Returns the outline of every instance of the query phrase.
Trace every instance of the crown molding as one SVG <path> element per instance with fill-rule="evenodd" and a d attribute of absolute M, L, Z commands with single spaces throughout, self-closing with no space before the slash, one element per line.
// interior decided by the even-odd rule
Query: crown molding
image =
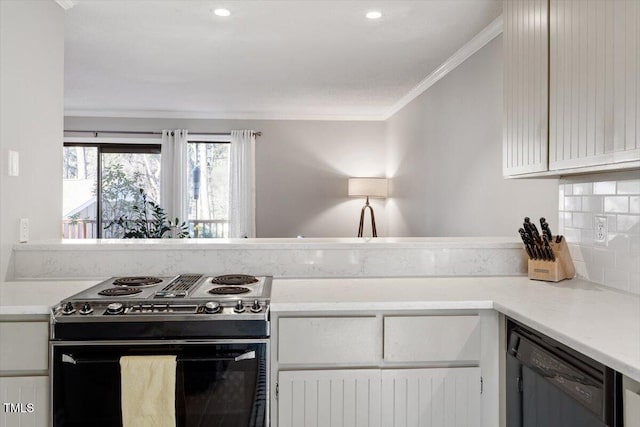
<path fill-rule="evenodd" d="M 68 10 L 75 6 L 77 2 L 78 1 L 70 0 L 55 0 L 57 4 L 63 8 L 64 10 Z"/>
<path fill-rule="evenodd" d="M 503 16 L 501 15 L 493 21 L 450 57 L 404 96 L 384 115 L 383 120 L 387 120 L 449 73 L 496 37 L 503 32 Z"/>
<path fill-rule="evenodd" d="M 276 113 L 242 112 L 219 113 L 209 112 L 160 111 L 148 110 L 75 110 L 69 109 L 64 112 L 65 117 L 102 117 L 125 118 L 151 118 L 174 119 L 208 119 L 231 120 L 278 120 L 282 121 L 287 120 L 332 121 L 384 121 L 384 115 L 340 115 L 318 114 L 298 114 Z"/>

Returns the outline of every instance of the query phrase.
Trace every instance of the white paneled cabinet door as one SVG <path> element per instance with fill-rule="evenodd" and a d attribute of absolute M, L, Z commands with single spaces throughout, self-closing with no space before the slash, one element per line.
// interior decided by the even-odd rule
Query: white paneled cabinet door
<path fill-rule="evenodd" d="M 508 176 L 547 171 L 548 163 L 548 44 L 549 37 L 548 24 L 548 0 L 531 0 L 523 1 L 505 0 L 503 9 L 504 23 L 503 39 L 504 45 L 504 80 L 503 167 L 503 175 Z"/>
<path fill-rule="evenodd" d="M 382 370 L 381 408 L 382 426 L 387 427 L 472 427 L 481 425 L 481 383 L 480 368 L 476 367 L 469 368 Z"/>
<path fill-rule="evenodd" d="M 2 405 L 2 415 L 0 418 L 0 425 L 10 427 L 14 426 L 29 427 L 45 427 L 49 425 L 49 378 L 45 376 L 40 376 L 36 377 L 0 377 L 0 394 Z"/>
<path fill-rule="evenodd" d="M 640 129 L 640 27 L 640 0 L 550 0 L 550 83 L 549 170 L 556 170 L 640 160 L 640 146 L 638 140 Z"/>
<path fill-rule="evenodd" d="M 278 427 L 380 427 L 380 370 L 374 369 L 350 370 L 338 370 L 308 371 L 280 371 L 278 378 Z"/>

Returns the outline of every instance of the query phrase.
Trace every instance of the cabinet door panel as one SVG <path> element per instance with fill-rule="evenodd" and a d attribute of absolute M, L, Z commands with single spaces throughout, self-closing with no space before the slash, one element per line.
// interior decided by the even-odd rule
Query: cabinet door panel
<path fill-rule="evenodd" d="M 476 315 L 467 315 L 463 316 L 384 316 L 384 360 L 390 362 L 432 362 L 455 361 L 476 362 L 480 357 L 480 318 Z"/>
<path fill-rule="evenodd" d="M 382 370 L 382 400 L 381 407 L 382 425 L 386 427 L 467 427 L 480 426 L 481 421 L 480 410 L 480 368 L 452 368 L 448 369 L 420 369 Z"/>
<path fill-rule="evenodd" d="M 548 39 L 549 35 L 547 22 L 548 10 L 547 0 L 508 1 L 504 1 L 504 30 L 503 35 L 505 54 L 504 78 L 505 82 L 504 101 L 503 156 L 503 175 L 517 175 L 547 170 L 548 160 Z"/>
<path fill-rule="evenodd" d="M 278 406 L 278 427 L 346 427 L 350 426 L 363 427 L 380 427 L 380 371 L 376 369 L 360 370 L 293 371 L 281 371 L 278 376 L 279 389 Z"/>
<path fill-rule="evenodd" d="M 0 348 L 0 371 L 46 371 L 48 368 L 48 328 L 49 326 L 47 322 L 0 322 L 0 334 L 3 344 Z"/>
<path fill-rule="evenodd" d="M 638 93 L 640 44 L 638 35 L 640 24 L 640 3 L 636 0 L 550 0 L 550 43 L 549 82 L 550 86 L 549 103 L 549 169 L 553 170 L 638 160 L 640 156 L 638 144 Z"/>
<path fill-rule="evenodd" d="M 354 364 L 359 365 L 375 363 L 380 356 L 381 349 L 379 325 L 375 317 L 328 317 L 324 318 L 316 317 L 301 317 L 299 318 L 280 318 L 278 322 L 279 339 L 278 344 L 278 359 L 280 364 Z"/>
<path fill-rule="evenodd" d="M 49 425 L 49 378 L 45 376 L 40 377 L 0 377 L 0 394 L 3 406 L 0 418 L 0 425 L 5 426 L 38 427 L 45 427 Z"/>

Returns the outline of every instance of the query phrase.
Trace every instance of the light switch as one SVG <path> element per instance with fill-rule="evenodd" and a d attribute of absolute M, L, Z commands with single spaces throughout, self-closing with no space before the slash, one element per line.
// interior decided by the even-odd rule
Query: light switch
<path fill-rule="evenodd" d="M 19 176 L 19 152 L 10 150 L 8 152 L 8 175 L 11 176 Z"/>

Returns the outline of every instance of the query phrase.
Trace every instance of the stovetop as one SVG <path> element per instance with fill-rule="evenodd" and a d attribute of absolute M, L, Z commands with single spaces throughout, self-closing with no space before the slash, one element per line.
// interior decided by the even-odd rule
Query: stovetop
<path fill-rule="evenodd" d="M 269 300 L 272 280 L 270 276 L 258 277 L 236 274 L 220 276 L 210 276 L 198 274 L 182 274 L 176 276 L 111 278 L 62 301 L 52 309 L 53 324 L 70 323 L 76 324 L 102 322 L 133 323 L 148 322 L 213 321 L 240 322 L 244 321 L 269 322 Z"/>
<path fill-rule="evenodd" d="M 269 299 L 269 290 L 265 286 L 268 277 L 260 277 L 246 276 L 251 283 L 243 283 L 241 275 L 211 276 L 196 274 L 183 274 L 178 276 L 166 277 L 145 277 L 139 276 L 126 278 L 141 280 L 131 282 L 136 284 L 118 283 L 124 278 L 118 277 L 111 278 L 64 300 L 74 302 L 94 301 L 107 302 L 131 302 L 141 300 L 148 302 L 155 300 L 164 305 L 171 300 L 189 301 L 199 299 L 206 300 Z M 214 279 L 228 276 L 230 285 L 214 283 Z"/>

